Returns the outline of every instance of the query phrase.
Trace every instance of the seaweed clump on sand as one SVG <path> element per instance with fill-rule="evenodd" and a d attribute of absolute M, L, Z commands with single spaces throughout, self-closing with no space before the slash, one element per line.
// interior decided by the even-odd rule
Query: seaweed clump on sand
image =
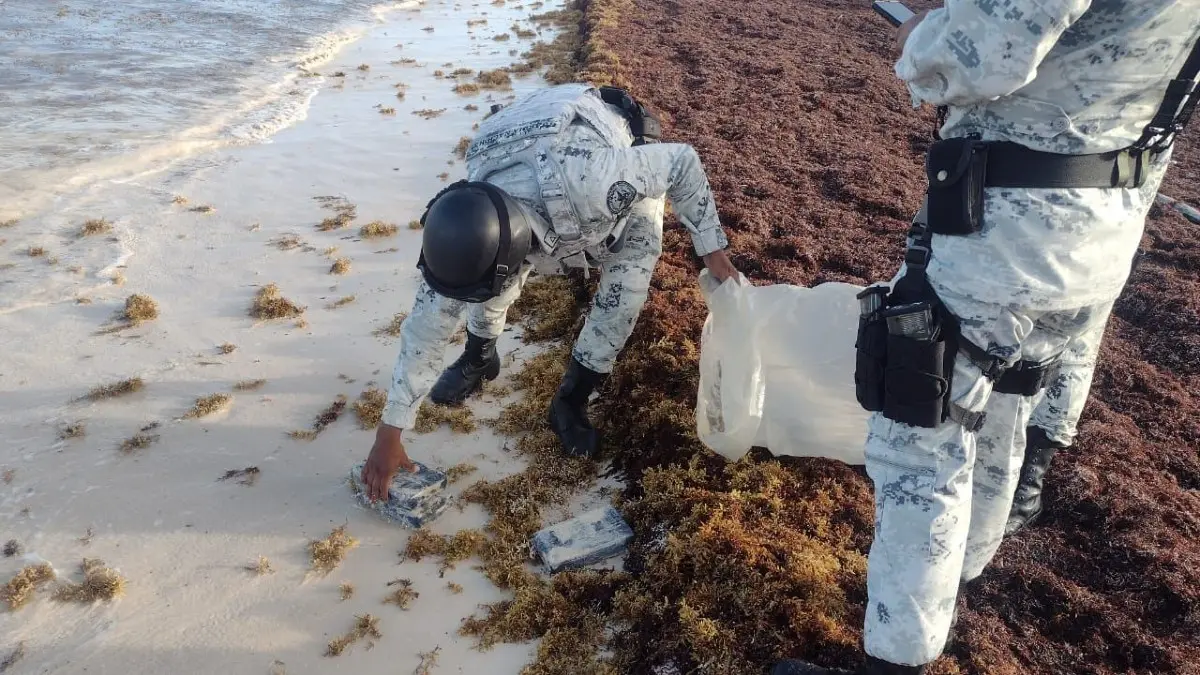
<path fill-rule="evenodd" d="M 320 574 L 326 575 L 337 567 L 342 562 L 349 551 L 358 545 L 358 540 L 346 532 L 346 526 L 342 525 L 334 529 L 326 538 L 310 541 L 308 546 L 310 556 L 311 570 Z"/>
<path fill-rule="evenodd" d="M 8 604 L 10 610 L 16 610 L 22 607 L 32 599 L 37 589 L 55 578 L 54 569 L 47 563 L 25 566 L 7 582 L 0 590 L 0 600 Z"/>
<path fill-rule="evenodd" d="M 96 386 L 86 394 L 82 399 L 94 402 L 121 397 L 133 394 L 141 390 L 144 386 L 143 380 L 139 377 L 135 377 L 105 385 Z"/>
<path fill-rule="evenodd" d="M 275 283 L 270 283 L 258 290 L 251 306 L 250 315 L 255 318 L 262 320 L 269 320 L 300 317 L 304 312 L 306 308 L 297 305 L 281 295 L 279 287 Z"/>
<path fill-rule="evenodd" d="M 127 580 L 114 569 L 107 567 L 103 560 L 86 558 L 82 561 L 81 568 L 84 578 L 80 583 L 69 583 L 58 588 L 55 592 L 53 598 L 58 601 L 84 603 L 89 603 L 99 600 L 113 600 L 124 593 Z"/>
<path fill-rule="evenodd" d="M 448 425 L 454 433 L 466 434 L 474 432 L 477 428 L 473 413 L 470 408 L 463 406 L 450 407 L 436 404 L 426 401 L 420 406 L 413 430 L 417 433 L 425 434 L 435 431 L 444 424 Z"/>
<path fill-rule="evenodd" d="M 375 639 L 380 639 L 382 635 L 378 628 L 379 619 L 369 614 L 357 616 L 353 628 L 344 635 L 332 640 L 328 645 L 325 655 L 331 657 L 340 655 L 351 645 L 362 640 L 367 639 L 367 649 L 373 648 Z"/>
<path fill-rule="evenodd" d="M 387 393 L 380 388 L 370 387 L 361 393 L 359 399 L 354 402 L 353 407 L 359 422 L 360 427 L 364 430 L 372 430 L 378 427 L 382 419 L 382 415 L 387 402 Z"/>
<path fill-rule="evenodd" d="M 310 429 L 293 431 L 288 434 L 294 439 L 312 441 L 331 424 L 337 421 L 345 410 L 347 403 L 346 395 L 339 394 L 332 403 L 317 416 Z"/>
<path fill-rule="evenodd" d="M 231 403 L 233 398 L 230 394 L 219 393 L 198 398 L 190 410 L 184 415 L 183 419 L 196 419 L 206 417 L 226 409 Z"/>

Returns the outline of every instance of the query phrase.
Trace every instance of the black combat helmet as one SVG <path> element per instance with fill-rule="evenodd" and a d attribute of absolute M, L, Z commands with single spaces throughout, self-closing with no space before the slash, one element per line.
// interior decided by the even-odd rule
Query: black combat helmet
<path fill-rule="evenodd" d="M 481 303 L 498 296 L 509 278 L 516 274 L 529 251 L 533 235 L 524 210 L 512 197 L 497 187 L 488 183 L 460 181 L 445 189 L 431 200 L 421 221 L 424 226 L 421 256 L 418 263 L 427 284 L 441 295 L 466 302 Z"/>

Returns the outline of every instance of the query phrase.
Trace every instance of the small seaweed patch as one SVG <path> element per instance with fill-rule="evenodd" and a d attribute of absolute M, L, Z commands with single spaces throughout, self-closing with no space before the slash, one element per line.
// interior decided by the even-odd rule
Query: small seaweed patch
<path fill-rule="evenodd" d="M 366 638 L 368 642 L 368 649 L 372 648 L 374 644 L 373 640 L 380 639 L 382 635 L 378 628 L 378 618 L 366 613 L 366 615 L 356 616 L 355 626 L 346 634 L 329 642 L 325 655 L 331 657 L 340 655 L 351 645 Z"/>
<path fill-rule="evenodd" d="M 525 29 L 515 22 L 510 29 L 519 39 L 531 39 L 537 37 L 537 32 L 533 30 Z"/>
<path fill-rule="evenodd" d="M 358 540 L 347 534 L 345 524 L 332 530 L 326 538 L 309 542 L 309 550 L 311 567 L 312 571 L 325 575 L 332 571 L 343 561 L 349 551 L 358 545 Z"/>
<path fill-rule="evenodd" d="M 428 120 L 436 118 L 445 113 L 446 109 L 442 108 L 443 109 L 427 109 L 415 110 L 412 114 L 416 115 Z"/>
<path fill-rule="evenodd" d="M 422 230 L 424 226 L 420 220 L 411 220 L 408 224 L 408 229 L 413 230 Z"/>
<path fill-rule="evenodd" d="M 365 72 L 370 70 L 370 66 L 369 65 L 364 63 L 365 64 L 360 64 L 357 68 L 357 70 Z"/>
<path fill-rule="evenodd" d="M 342 307 L 352 303 L 356 300 L 356 296 L 352 295 L 344 296 L 328 304 L 326 309 L 334 309 Z"/>
<path fill-rule="evenodd" d="M 453 484 L 472 474 L 478 470 L 477 466 L 467 463 L 461 463 L 449 468 L 446 472 L 449 484 Z"/>
<path fill-rule="evenodd" d="M 237 483 L 247 486 L 252 486 L 256 483 L 261 471 L 258 467 L 252 466 L 241 469 L 227 470 L 217 481 L 225 481 L 237 479 Z"/>
<path fill-rule="evenodd" d="M 264 379 L 254 379 L 252 380 L 243 380 L 234 384 L 233 389 L 236 391 L 252 391 L 262 388 L 268 381 Z"/>
<path fill-rule="evenodd" d="M 274 572 L 273 568 L 268 558 L 264 556 L 259 556 L 259 558 L 254 562 L 245 565 L 245 569 L 253 572 L 260 576 L 263 575 Z"/>
<path fill-rule="evenodd" d="M 9 219 L 7 220 L 0 221 L 0 228 L 9 228 L 13 227 L 19 223 L 19 219 Z"/>
<path fill-rule="evenodd" d="M 349 258 L 342 257 L 335 260 L 332 264 L 330 270 L 330 274 L 339 275 L 343 275 L 349 273 L 351 266 L 351 262 Z"/>
<path fill-rule="evenodd" d="M 396 109 L 393 107 L 387 107 L 379 106 L 379 113 L 385 115 L 393 115 L 396 113 Z"/>
<path fill-rule="evenodd" d="M 158 306 L 155 300 L 146 294 L 133 294 L 126 299 L 125 306 L 121 318 L 128 326 L 134 326 L 158 318 L 159 312 Z"/>
<path fill-rule="evenodd" d="M 109 233 L 112 229 L 112 223 L 103 218 L 97 219 L 90 219 L 84 222 L 80 229 L 79 236 L 82 237 L 92 236 Z"/>
<path fill-rule="evenodd" d="M 512 84 L 512 79 L 509 73 L 502 69 L 497 69 L 493 70 L 480 72 L 476 79 L 482 88 L 487 89 L 510 89 Z"/>
<path fill-rule="evenodd" d="M 358 419 L 360 427 L 364 430 L 376 429 L 382 420 L 382 415 L 387 402 L 387 393 L 379 388 L 371 387 L 361 393 L 359 399 L 354 402 L 353 407 Z"/>
<path fill-rule="evenodd" d="M 189 201 L 187 197 L 180 195 L 175 195 L 172 200 L 172 204 L 177 205 L 186 205 Z"/>
<path fill-rule="evenodd" d="M 396 579 L 387 584 L 389 587 L 396 586 L 396 590 L 388 594 L 383 600 L 384 604 L 393 604 L 403 610 L 407 610 L 413 600 L 419 597 L 419 593 L 413 589 L 413 585 L 410 579 Z"/>
<path fill-rule="evenodd" d="M 41 257 L 46 255 L 47 251 L 44 247 L 38 246 L 32 246 L 28 248 L 27 253 L 31 257 Z"/>
<path fill-rule="evenodd" d="M 200 205 L 187 209 L 192 212 L 203 214 L 210 214 L 216 211 L 215 207 L 208 205 Z"/>
<path fill-rule="evenodd" d="M 366 224 L 361 228 L 359 233 L 361 237 L 370 239 L 373 238 L 380 238 L 394 236 L 399 230 L 398 226 L 392 223 L 377 220 Z"/>
<path fill-rule="evenodd" d="M 474 104 L 469 104 L 463 107 L 464 111 L 470 112 L 474 112 L 479 110 L 478 106 Z"/>
<path fill-rule="evenodd" d="M 259 289 L 250 309 L 250 316 L 262 320 L 269 320 L 300 317 L 306 309 L 281 296 L 279 287 L 273 282 Z"/>
<path fill-rule="evenodd" d="M 124 454 L 131 454 L 139 450 L 144 449 L 161 439 L 159 435 L 152 433 L 159 426 L 158 423 L 150 423 L 129 438 L 123 441 L 119 448 L 120 452 Z"/>
<path fill-rule="evenodd" d="M 470 408 L 464 406 L 450 407 L 424 402 L 419 410 L 414 426 L 414 431 L 422 434 L 431 433 L 445 424 L 449 426 L 453 432 L 463 434 L 475 432 L 477 428 L 473 413 Z"/>
<path fill-rule="evenodd" d="M 431 675 L 433 668 L 437 665 L 440 652 L 440 646 L 436 646 L 432 651 L 418 653 L 419 663 L 414 671 L 414 675 Z"/>
<path fill-rule="evenodd" d="M 354 583 L 346 582 L 342 582 L 339 587 L 340 599 L 343 601 L 350 599 L 354 595 L 355 589 Z"/>
<path fill-rule="evenodd" d="M 81 438 L 86 435 L 85 422 L 79 421 L 67 425 L 60 429 L 59 434 L 59 438 L 62 440 Z"/>
<path fill-rule="evenodd" d="M 16 473 L 16 469 L 8 468 L 10 469 L 5 469 L 0 480 L 2 480 L 4 484 L 11 484 L 15 477 Z"/>
<path fill-rule="evenodd" d="M 135 377 L 104 385 L 100 385 L 92 389 L 86 394 L 82 398 L 87 401 L 96 402 L 130 395 L 139 391 L 144 387 L 144 381 L 139 377 Z"/>
<path fill-rule="evenodd" d="M 81 583 L 69 583 L 58 588 L 53 595 L 53 599 L 65 602 L 90 603 L 99 600 L 112 600 L 123 595 L 127 580 L 115 570 L 106 566 L 102 559 L 84 558 L 81 565 L 81 571 L 84 577 Z"/>
<path fill-rule="evenodd" d="M 55 578 L 54 569 L 47 563 L 26 566 L 10 579 L 0 590 L 0 601 L 6 602 L 11 610 L 16 610 L 22 607 L 32 599 L 39 588 Z"/>
<path fill-rule="evenodd" d="M 400 337 L 403 324 L 409 314 L 402 312 L 395 314 L 388 324 L 373 331 L 373 335 L 379 337 L 387 336 L 388 337 Z"/>
<path fill-rule="evenodd" d="M 347 398 L 343 395 L 339 394 L 333 403 L 320 413 L 314 421 L 310 429 L 294 431 L 289 434 L 293 439 L 300 440 L 313 440 L 331 424 L 337 420 L 344 411 L 347 404 Z"/>
<path fill-rule="evenodd" d="M 454 149 L 454 153 L 459 159 L 463 159 L 465 160 L 467 152 L 472 142 L 470 137 L 462 136 Z"/>
<path fill-rule="evenodd" d="M 237 348 L 236 344 L 228 343 L 224 343 L 216 348 L 219 353 L 223 355 L 228 355 L 233 353 Z"/>
<path fill-rule="evenodd" d="M 448 180 L 450 174 L 446 172 L 445 172 L 438 174 L 438 178 L 443 182 L 449 181 Z"/>
<path fill-rule="evenodd" d="M 231 395 L 223 393 L 217 393 L 206 396 L 197 399 L 192 407 L 183 417 L 183 419 L 196 419 L 205 417 L 226 410 L 233 400 Z"/>
<path fill-rule="evenodd" d="M 495 35 L 492 39 L 495 41 L 500 42 L 506 42 L 511 39 L 511 35 L 508 33 L 503 33 Z"/>
<path fill-rule="evenodd" d="M 303 245 L 303 242 L 300 237 L 294 234 L 285 234 L 269 242 L 280 250 L 286 251 L 295 249 Z"/>
<path fill-rule="evenodd" d="M 447 590 L 451 593 L 457 595 L 462 593 L 464 589 L 462 585 L 454 582 L 447 582 Z"/>
<path fill-rule="evenodd" d="M 23 547 L 17 540 L 11 539 L 6 542 L 3 548 L 3 553 L 4 557 L 13 557 L 23 553 Z"/>
<path fill-rule="evenodd" d="M 451 536 L 440 535 L 424 530 L 419 530 L 410 537 L 400 556 L 413 561 L 419 561 L 426 557 L 433 556 L 440 558 L 440 569 L 442 573 L 455 568 L 456 564 L 477 555 L 481 556 L 486 553 L 489 542 L 487 534 L 479 530 L 470 529 L 460 531 Z"/>
<path fill-rule="evenodd" d="M 479 84 L 466 82 L 468 83 L 459 83 L 452 89 L 456 94 L 463 95 L 472 95 L 477 94 L 482 90 Z"/>

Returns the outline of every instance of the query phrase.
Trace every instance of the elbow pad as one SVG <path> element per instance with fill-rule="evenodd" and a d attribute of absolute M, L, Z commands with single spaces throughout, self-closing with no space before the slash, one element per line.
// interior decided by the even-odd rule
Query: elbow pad
<path fill-rule="evenodd" d="M 599 89 L 602 101 L 618 108 L 623 112 L 629 123 L 635 146 L 658 140 L 661 136 L 661 123 L 625 90 L 620 88 L 602 85 Z"/>

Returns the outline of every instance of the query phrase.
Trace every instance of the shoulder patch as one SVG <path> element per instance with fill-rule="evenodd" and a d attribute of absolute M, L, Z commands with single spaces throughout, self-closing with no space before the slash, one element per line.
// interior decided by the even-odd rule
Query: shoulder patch
<path fill-rule="evenodd" d="M 623 216 L 630 210 L 637 197 L 637 190 L 633 185 L 625 181 L 618 181 L 611 186 L 607 194 L 607 207 L 612 214 L 618 216 Z"/>

